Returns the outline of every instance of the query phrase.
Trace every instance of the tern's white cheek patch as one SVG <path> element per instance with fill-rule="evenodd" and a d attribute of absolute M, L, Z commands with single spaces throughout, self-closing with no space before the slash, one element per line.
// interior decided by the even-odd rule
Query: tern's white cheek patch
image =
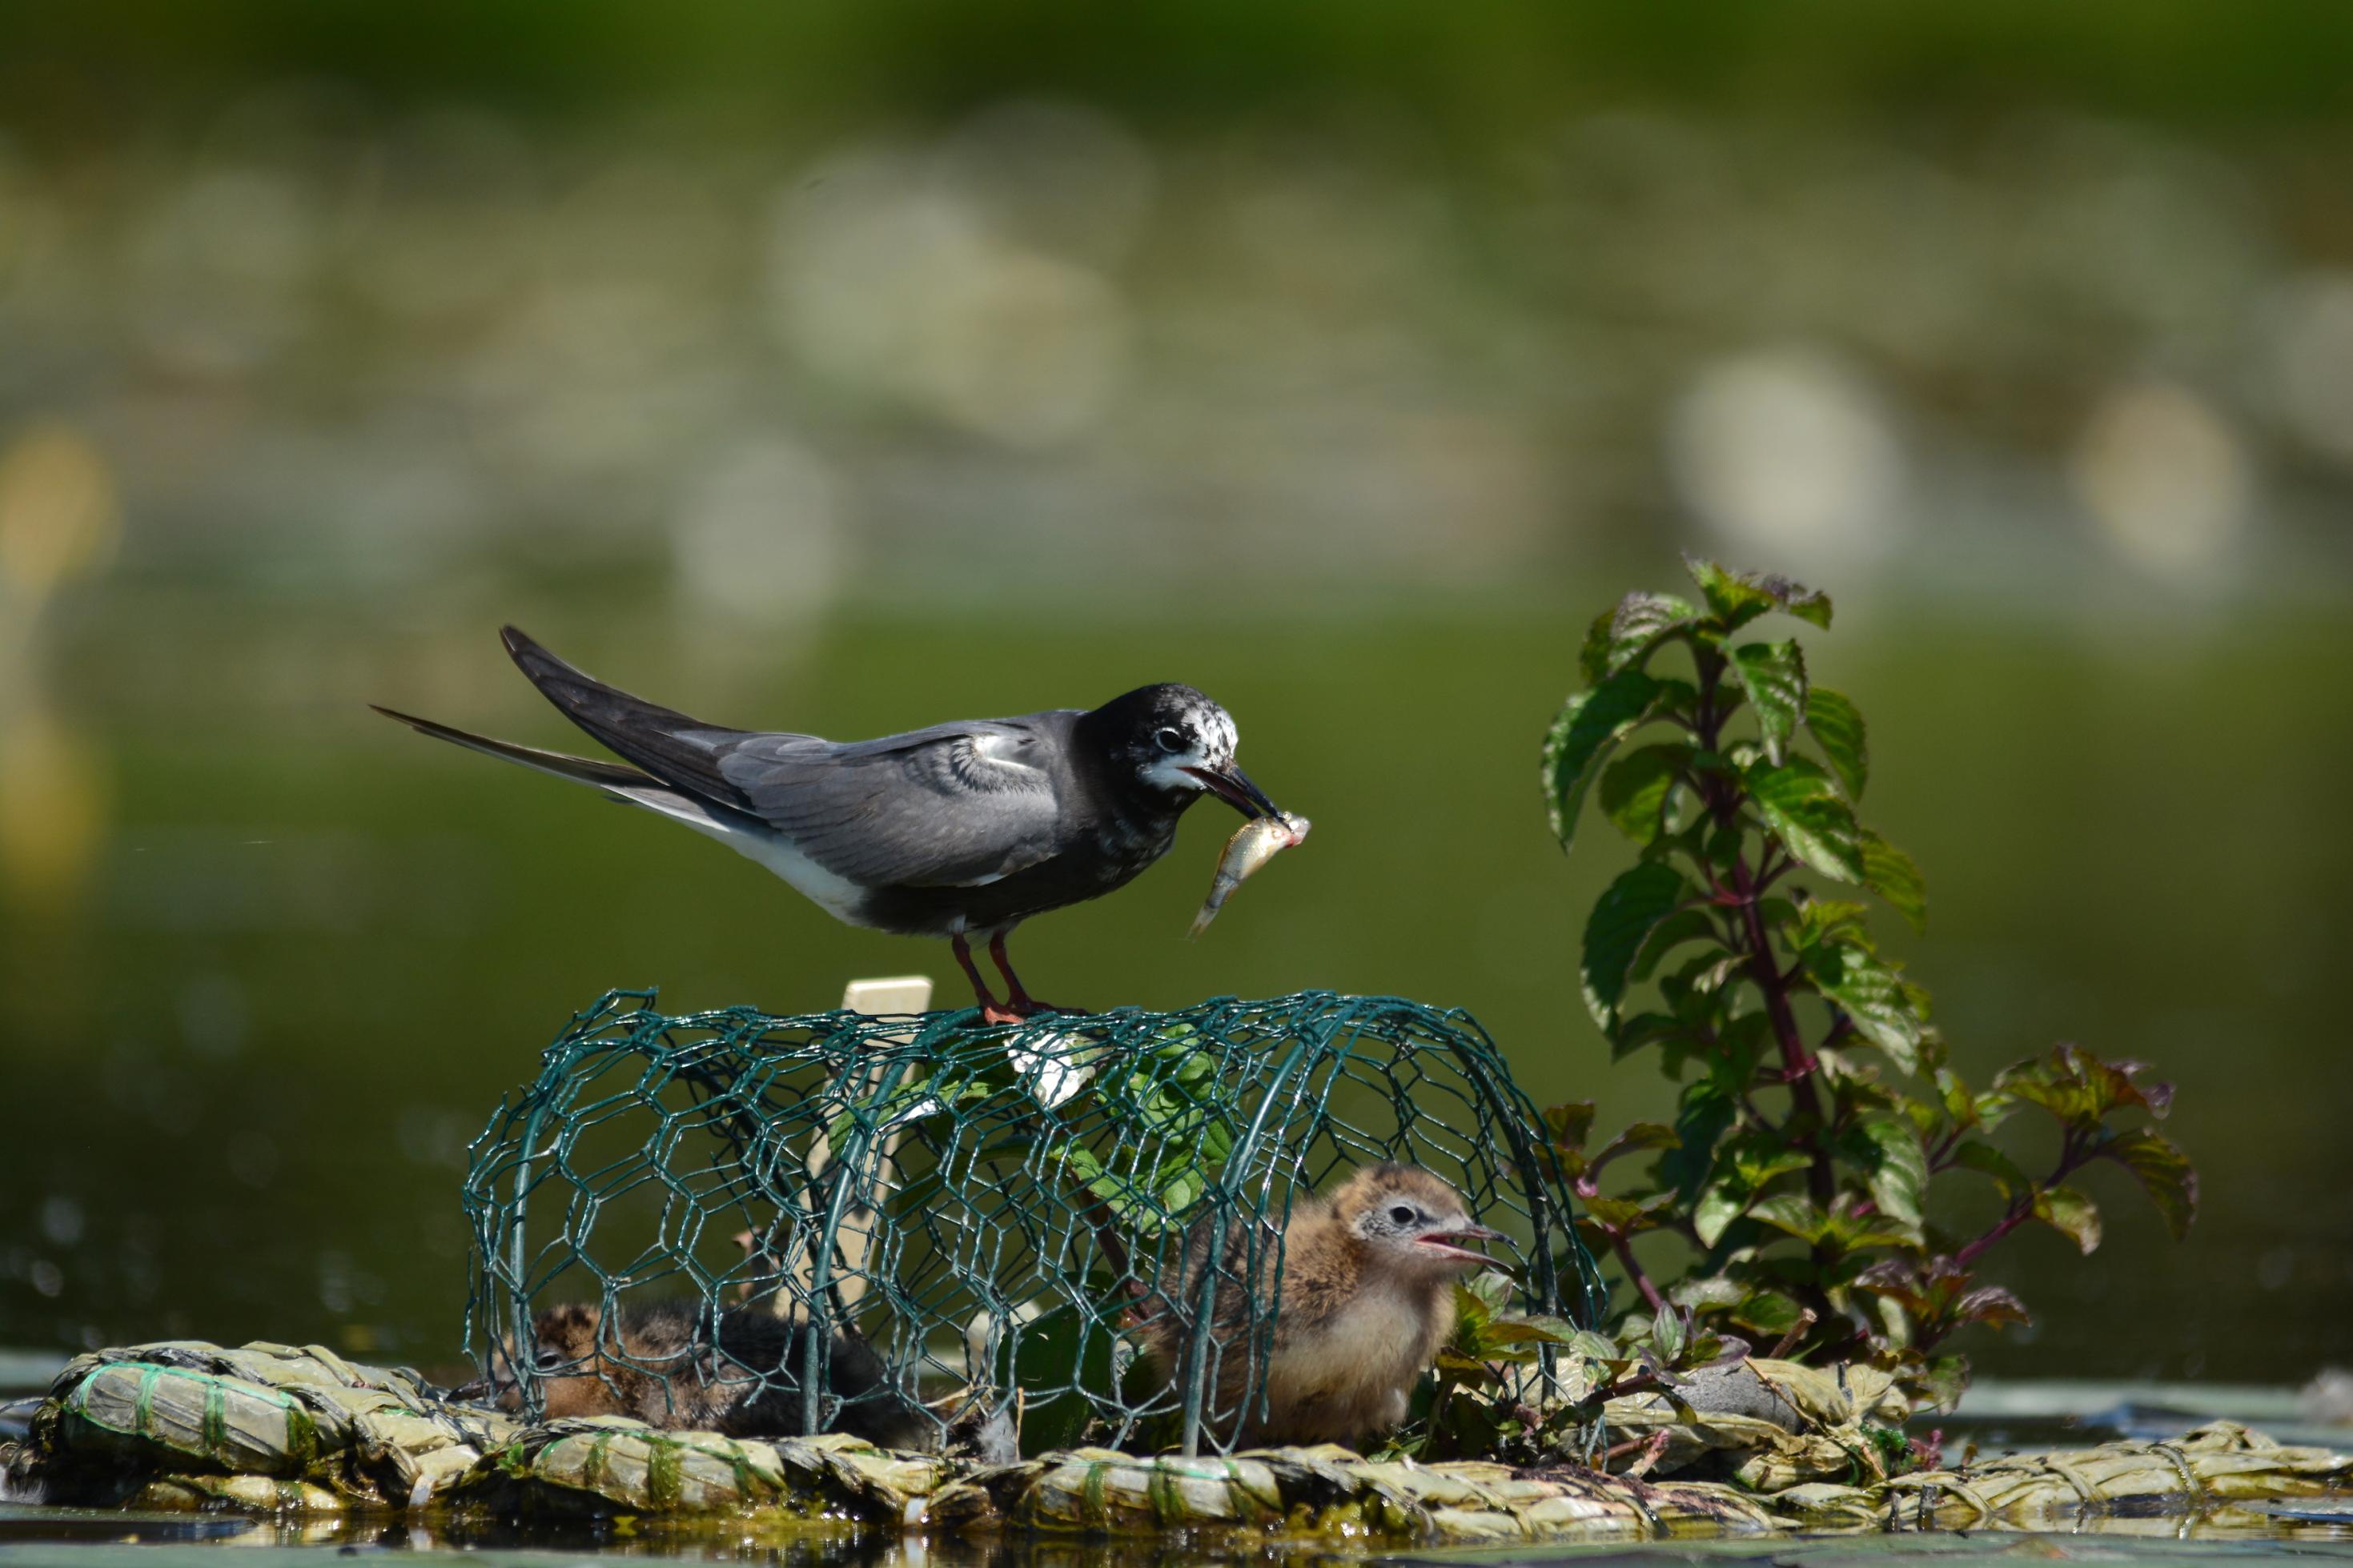
<path fill-rule="evenodd" d="M 1201 767 L 1207 765 L 1202 757 L 1190 753 L 1176 753 L 1157 760 L 1145 769 L 1142 775 L 1145 782 L 1164 790 L 1202 790 L 1206 787 L 1201 781 L 1186 771 L 1189 767 Z"/>
<path fill-rule="evenodd" d="M 1202 756 L 1219 763 L 1230 763 L 1238 748 L 1238 732 L 1230 717 L 1221 709 L 1211 708 L 1196 715 L 1197 732 L 1199 737 L 1198 752 Z"/>

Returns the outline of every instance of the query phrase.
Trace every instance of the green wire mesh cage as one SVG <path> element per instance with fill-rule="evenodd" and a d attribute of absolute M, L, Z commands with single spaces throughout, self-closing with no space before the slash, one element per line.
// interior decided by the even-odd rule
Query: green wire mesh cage
<path fill-rule="evenodd" d="M 1490 1039 L 1469 1015 L 1395 998 L 1311 994 L 981 1026 L 973 1010 L 880 1017 L 845 1012 L 776 1017 L 745 1007 L 666 1017 L 650 993 L 612 993 L 548 1047 L 536 1081 L 503 1102 L 475 1145 L 464 1194 L 475 1244 L 468 1345 L 511 1407 L 554 1415 L 591 1379 L 612 1408 L 667 1425 L 760 1426 L 764 1433 L 851 1430 L 902 1447 L 976 1441 L 983 1453 L 1093 1443 L 1230 1449 L 1246 1429 L 1280 1296 L 1283 1219 L 1297 1198 L 1383 1161 L 1418 1165 L 1452 1185 L 1488 1226 L 1529 1310 L 1594 1321 L 1600 1288 L 1571 1226 L 1571 1199 L 1541 1155 L 1538 1120 Z M 1152 1311 L 1199 1321 L 1225 1281 L 1245 1281 L 1243 1319 L 1185 1338 L 1181 1366 L 1153 1365 L 1137 1354 L 1139 1320 Z M 1233 1257 L 1198 1240 L 1233 1236 Z"/>

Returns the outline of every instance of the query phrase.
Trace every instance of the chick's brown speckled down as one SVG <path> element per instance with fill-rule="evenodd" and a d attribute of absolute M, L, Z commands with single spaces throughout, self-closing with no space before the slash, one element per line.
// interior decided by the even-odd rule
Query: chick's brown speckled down
<path fill-rule="evenodd" d="M 798 1378 L 810 1331 L 762 1307 L 735 1307 L 717 1314 L 715 1327 L 693 1301 L 648 1303 L 617 1312 L 610 1323 L 596 1304 L 569 1303 L 549 1308 L 535 1318 L 533 1363 L 545 1418 L 625 1415 L 663 1429 L 711 1430 L 735 1436 L 802 1436 L 807 1432 Z M 825 1359 L 827 1388 L 840 1401 L 829 1426 L 887 1447 L 919 1447 L 933 1433 L 928 1418 L 890 1382 L 883 1362 L 862 1339 L 836 1332 Z M 498 1403 L 509 1411 L 522 1408 L 521 1389 L 509 1381 L 499 1389 Z"/>
<path fill-rule="evenodd" d="M 1452 1327 L 1454 1282 L 1492 1261 L 1459 1243 L 1498 1235 L 1473 1222 L 1462 1197 L 1443 1181 L 1416 1167 L 1385 1163 L 1358 1171 L 1327 1196 L 1298 1195 L 1280 1230 L 1271 1221 L 1236 1221 L 1224 1231 L 1207 1349 L 1210 1363 L 1204 1420 L 1219 1436 L 1244 1446 L 1333 1442 L 1353 1446 L 1404 1419 L 1410 1392 Z M 1187 1238 L 1182 1278 L 1145 1305 L 1139 1334 L 1156 1372 L 1173 1384 L 1184 1377 L 1187 1349 L 1195 1342 L 1194 1309 L 1215 1231 L 1199 1225 Z M 1253 1330 L 1251 1301 L 1277 1295 L 1272 1328 Z"/>

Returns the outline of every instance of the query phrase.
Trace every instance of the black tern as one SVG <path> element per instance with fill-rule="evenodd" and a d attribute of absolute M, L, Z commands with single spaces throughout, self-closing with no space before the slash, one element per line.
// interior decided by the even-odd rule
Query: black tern
<path fill-rule="evenodd" d="M 1092 710 L 1057 710 L 1014 718 L 946 723 L 870 741 L 840 743 L 801 733 L 748 731 L 706 723 L 598 682 L 509 626 L 501 635 L 517 667 L 556 708 L 628 766 L 502 742 L 378 706 L 376 710 L 420 732 L 592 787 L 704 832 L 765 867 L 840 921 L 892 933 L 948 938 L 988 1024 L 1011 1022 L 1052 1008 L 1030 997 L 1008 961 L 1005 939 L 1023 920 L 1118 889 L 1167 852 L 1183 813 L 1206 793 L 1253 819 L 1280 813 L 1234 762 L 1238 731 L 1224 708 L 1187 685 L 1164 684 L 1135 689 Z M 1008 990 L 1000 1005 L 972 960 L 971 941 L 983 937 Z"/>

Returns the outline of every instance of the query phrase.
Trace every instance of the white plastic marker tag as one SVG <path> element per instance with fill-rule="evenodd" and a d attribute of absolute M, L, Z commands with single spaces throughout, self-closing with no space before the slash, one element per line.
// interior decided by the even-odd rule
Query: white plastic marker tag
<path fill-rule="evenodd" d="M 928 976 L 913 975 L 852 981 L 846 986 L 842 1005 L 844 1009 L 871 1016 L 920 1014 L 928 1008 L 934 984 Z"/>
<path fill-rule="evenodd" d="M 845 988 L 843 1005 L 847 1010 L 871 1016 L 923 1014 L 929 1006 L 934 984 L 922 974 L 851 981 Z M 842 1279 L 840 1289 L 846 1303 L 853 1303 L 866 1292 L 865 1270 L 877 1217 L 871 1210 L 860 1205 L 846 1213 L 836 1244 L 849 1274 Z M 891 1118 L 877 1130 L 884 1134 L 874 1167 L 874 1194 L 889 1194 L 895 1183 L 895 1152 L 900 1142 L 899 1127 L 938 1108 L 929 1096 Z M 869 1097 L 881 1089 L 880 1067 L 869 1073 L 865 1090 Z M 877 1037 L 899 1045 L 913 1037 L 903 1034 Z"/>
<path fill-rule="evenodd" d="M 873 1210 L 861 1204 L 846 1209 L 835 1236 L 836 1265 L 829 1270 L 843 1306 L 854 1306 L 868 1290 L 866 1269 L 878 1221 Z M 844 989 L 843 1009 L 870 1016 L 919 1016 L 928 1008 L 934 984 L 928 976 L 912 975 L 851 981 Z M 890 1193 L 895 1182 L 895 1152 L 901 1138 L 897 1127 L 937 1107 L 925 1097 L 925 1101 L 899 1112 L 876 1130 L 883 1134 L 873 1169 L 873 1192 L 878 1194 Z M 830 1163 L 830 1144 L 822 1130 L 817 1133 L 806 1163 L 809 1179 L 814 1184 Z M 854 1092 L 868 1099 L 881 1089 L 881 1068 L 871 1069 Z M 779 1291 L 775 1298 L 778 1311 L 796 1316 L 788 1302 L 789 1292 Z M 805 1261 L 792 1270 L 806 1293 L 810 1275 Z M 904 1043 L 908 1035 L 879 1036 L 874 1043 Z"/>

